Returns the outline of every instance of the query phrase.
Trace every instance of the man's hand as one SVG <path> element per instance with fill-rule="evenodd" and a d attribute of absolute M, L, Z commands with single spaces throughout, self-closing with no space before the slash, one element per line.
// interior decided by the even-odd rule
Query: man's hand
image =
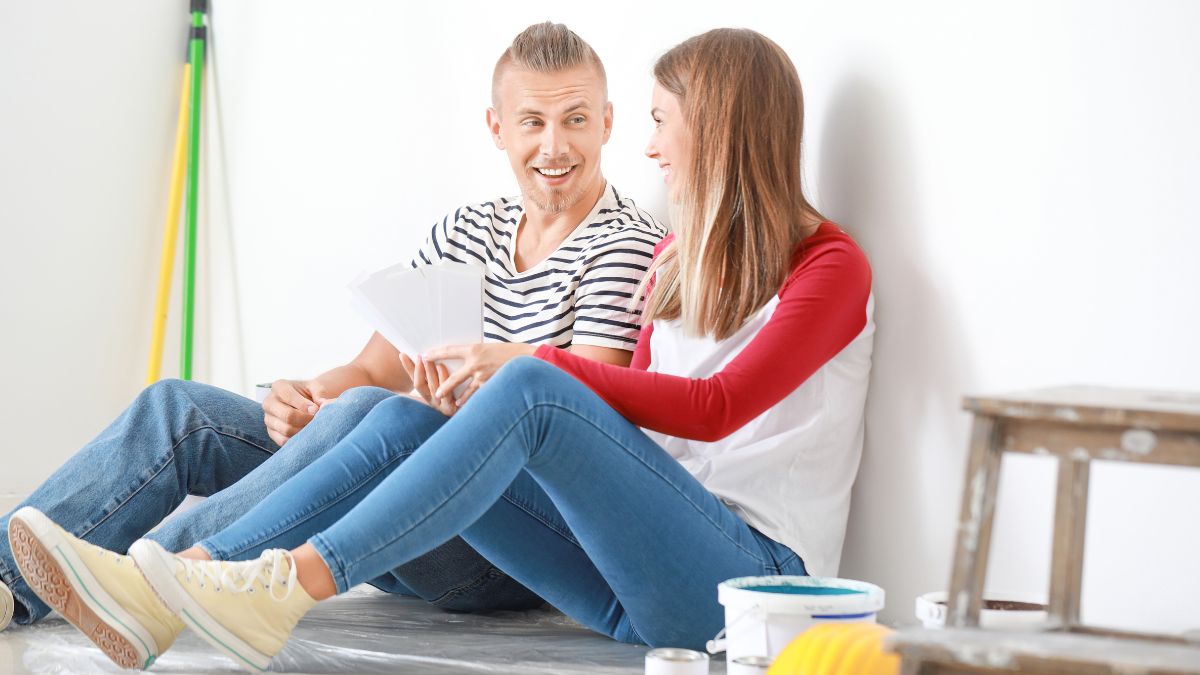
<path fill-rule="evenodd" d="M 402 352 L 400 356 L 401 363 L 407 371 L 413 384 L 414 390 L 424 402 L 448 417 L 453 415 L 459 407 L 452 397 L 437 397 L 434 393 L 442 383 L 449 375 L 448 371 L 445 366 L 425 359 L 418 355 L 415 362 Z"/>
<path fill-rule="evenodd" d="M 537 349 L 536 345 L 501 343 L 482 343 L 480 344 L 454 345 L 430 351 L 425 357 L 430 363 L 445 360 L 462 360 L 464 364 L 452 374 L 442 375 L 440 385 L 434 389 L 434 399 L 453 398 L 453 392 L 461 385 L 470 381 L 465 391 L 454 403 L 458 407 L 464 405 L 471 396 L 506 363 L 513 358 L 525 355 L 533 355 Z M 444 366 L 438 365 L 444 372 Z"/>
<path fill-rule="evenodd" d="M 280 379 L 272 384 L 271 392 L 263 402 L 264 418 L 269 437 L 281 447 L 312 420 L 318 410 L 327 400 L 318 386 L 311 386 L 304 381 Z"/>

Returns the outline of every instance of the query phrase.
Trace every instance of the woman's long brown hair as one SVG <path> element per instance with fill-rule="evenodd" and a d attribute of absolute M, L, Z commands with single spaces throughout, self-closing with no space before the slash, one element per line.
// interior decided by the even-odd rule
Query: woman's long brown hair
<path fill-rule="evenodd" d="M 645 279 L 658 275 L 643 312 L 643 321 L 681 319 L 686 333 L 727 339 L 778 292 L 788 274 L 795 249 L 808 231 L 808 225 L 822 218 L 803 193 L 801 175 L 801 141 L 803 126 L 803 100 L 799 77 L 791 60 L 777 44 L 757 32 L 743 29 L 716 29 L 686 40 L 660 57 L 653 71 L 658 84 L 678 98 L 692 142 L 692 160 L 672 213 L 676 239 L 655 261 Z"/>

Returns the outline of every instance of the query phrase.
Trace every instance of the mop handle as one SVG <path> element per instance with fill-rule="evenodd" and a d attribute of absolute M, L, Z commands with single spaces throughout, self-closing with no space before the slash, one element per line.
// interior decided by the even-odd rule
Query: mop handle
<path fill-rule="evenodd" d="M 183 73 L 170 181 L 170 188 L 160 263 L 160 270 L 154 317 L 151 349 L 147 373 L 147 384 L 152 384 L 160 378 L 170 292 L 179 226 L 179 221 L 186 167 L 189 117 L 191 66 L 186 62 L 183 66 Z"/>
<path fill-rule="evenodd" d="M 202 93 L 206 36 L 205 13 L 207 6 L 206 0 L 191 0 L 192 18 L 189 49 L 189 62 L 191 66 L 191 101 L 188 180 L 183 270 L 184 283 L 182 308 L 183 316 L 181 362 L 181 380 L 192 380 L 194 332 L 198 192 Z"/>

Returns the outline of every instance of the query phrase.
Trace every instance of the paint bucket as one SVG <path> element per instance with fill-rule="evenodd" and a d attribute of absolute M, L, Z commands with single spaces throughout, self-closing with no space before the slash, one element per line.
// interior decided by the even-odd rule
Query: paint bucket
<path fill-rule="evenodd" d="M 725 608 L 725 629 L 707 645 L 712 654 L 725 649 L 729 661 L 748 656 L 774 658 L 798 635 L 813 624 L 825 622 L 874 622 L 876 614 L 884 607 L 885 592 L 878 586 L 864 582 L 837 578 L 782 575 L 734 578 L 718 585 L 718 600 Z"/>
<path fill-rule="evenodd" d="M 980 615 L 980 627 L 992 629 L 1017 629 L 1033 627 L 1047 623 L 1046 599 L 1045 594 L 1022 592 L 989 592 L 984 593 L 984 605 Z M 925 628 L 941 628 L 945 626 L 948 613 L 948 591 L 940 591 L 923 594 L 916 599 L 915 615 Z"/>
<path fill-rule="evenodd" d="M 741 656 L 727 661 L 727 675 L 765 675 L 769 670 L 772 663 L 770 658 L 759 656 Z"/>
<path fill-rule="evenodd" d="M 675 648 L 658 648 L 647 652 L 645 659 L 645 675 L 709 675 L 709 656 L 701 652 L 687 649 Z"/>

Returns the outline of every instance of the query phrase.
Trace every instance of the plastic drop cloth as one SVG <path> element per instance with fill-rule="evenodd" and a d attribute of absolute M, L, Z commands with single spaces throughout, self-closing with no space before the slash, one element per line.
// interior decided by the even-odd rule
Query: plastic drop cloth
<path fill-rule="evenodd" d="M 568 675 L 578 673 L 643 674 L 645 647 L 623 644 L 589 631 L 554 609 L 478 614 L 446 613 L 418 599 L 389 595 L 364 585 L 315 607 L 300 623 L 286 648 L 274 658 L 270 671 L 292 673 L 507 673 Z M 124 673 L 61 617 L 54 616 L 32 627 L 13 627 L 0 634 L 0 674 Z M 151 673 L 227 673 L 244 672 L 186 628 L 172 648 L 151 667 Z M 721 655 L 712 661 L 713 673 L 725 672 Z"/>

